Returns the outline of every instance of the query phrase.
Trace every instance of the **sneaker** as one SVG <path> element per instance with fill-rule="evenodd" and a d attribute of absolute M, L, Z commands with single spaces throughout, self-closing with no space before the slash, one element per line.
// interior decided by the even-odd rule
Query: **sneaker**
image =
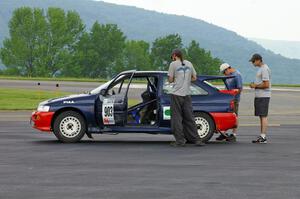
<path fill-rule="evenodd" d="M 229 137 L 228 134 L 223 135 L 225 134 L 221 133 L 219 133 L 221 134 L 216 138 L 217 141 L 221 141 L 226 140 L 227 137 Z"/>
<path fill-rule="evenodd" d="M 236 142 L 236 136 L 235 136 L 232 134 L 230 135 L 226 138 L 226 141 L 231 142 Z"/>
<path fill-rule="evenodd" d="M 252 143 L 265 144 L 267 143 L 267 139 L 260 136 L 257 138 L 257 139 L 252 141 Z"/>
<path fill-rule="evenodd" d="M 185 143 L 183 143 L 171 142 L 170 145 L 174 147 L 184 147 L 185 145 Z"/>

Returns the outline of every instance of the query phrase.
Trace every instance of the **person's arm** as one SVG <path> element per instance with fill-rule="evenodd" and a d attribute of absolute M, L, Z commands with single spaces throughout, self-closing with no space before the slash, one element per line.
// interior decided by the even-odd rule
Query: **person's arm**
<path fill-rule="evenodd" d="M 168 74 L 168 81 L 169 83 L 173 83 L 174 81 L 175 73 L 175 69 L 173 64 L 171 63 L 169 67 Z"/>
<path fill-rule="evenodd" d="M 236 81 L 237 89 L 236 89 L 239 95 L 241 93 L 243 89 L 243 85 L 242 78 L 240 74 L 238 74 L 236 78 Z"/>
<path fill-rule="evenodd" d="M 260 89 L 266 89 L 270 88 L 270 75 L 268 70 L 267 69 L 263 69 L 262 72 L 262 81 L 263 79 L 262 83 L 258 84 L 253 83 L 251 84 L 250 85 L 251 88 Z"/>
<path fill-rule="evenodd" d="M 192 74 L 191 78 L 191 81 L 196 81 L 197 79 L 197 74 L 192 64 L 191 63 L 192 72 L 191 76 Z"/>
<path fill-rule="evenodd" d="M 192 82 L 197 80 L 197 76 L 196 75 L 192 75 L 191 82 L 192 80 Z"/>
<path fill-rule="evenodd" d="M 174 77 L 170 76 L 168 76 L 168 81 L 169 83 L 173 83 L 174 81 Z"/>
<path fill-rule="evenodd" d="M 240 94 L 242 91 L 242 89 L 232 89 L 234 90 L 238 93 L 236 94 Z"/>
<path fill-rule="evenodd" d="M 263 81 L 261 84 L 257 84 L 253 83 L 251 88 L 260 89 L 266 89 L 270 87 L 270 83 L 268 79 L 267 81 Z"/>

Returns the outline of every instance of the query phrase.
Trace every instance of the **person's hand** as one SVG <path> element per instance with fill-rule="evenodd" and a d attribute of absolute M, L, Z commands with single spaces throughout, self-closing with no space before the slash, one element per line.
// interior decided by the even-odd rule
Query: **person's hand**
<path fill-rule="evenodd" d="M 250 88 L 254 88 L 255 89 L 257 85 L 255 83 L 251 83 L 250 86 Z"/>
<path fill-rule="evenodd" d="M 237 94 L 241 93 L 241 90 L 239 89 L 233 89 L 234 93 Z"/>

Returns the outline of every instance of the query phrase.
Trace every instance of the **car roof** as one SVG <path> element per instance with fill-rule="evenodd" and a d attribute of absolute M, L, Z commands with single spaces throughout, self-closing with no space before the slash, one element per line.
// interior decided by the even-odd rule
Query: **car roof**
<path fill-rule="evenodd" d="M 127 70 L 129 71 L 124 71 L 119 74 L 127 74 L 135 72 L 133 73 L 140 75 L 145 75 L 143 74 L 147 75 L 151 74 L 153 75 L 158 74 L 167 75 L 168 72 L 166 71 L 143 71 L 131 70 Z M 202 81 L 211 80 L 215 80 L 219 79 L 222 80 L 232 78 L 235 76 L 224 76 L 208 75 L 198 75 L 198 80 Z"/>
<path fill-rule="evenodd" d="M 129 71 L 124 71 L 119 74 L 123 74 L 132 73 L 134 72 L 136 74 L 167 74 L 167 71 L 143 71 L 131 70 L 127 70 Z"/>

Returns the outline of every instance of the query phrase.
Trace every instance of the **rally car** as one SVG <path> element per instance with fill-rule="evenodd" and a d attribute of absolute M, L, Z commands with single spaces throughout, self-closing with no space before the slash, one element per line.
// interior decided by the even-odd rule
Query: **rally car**
<path fill-rule="evenodd" d="M 38 130 L 52 132 L 62 142 L 71 143 L 80 141 L 85 134 L 91 139 L 93 134 L 116 133 L 138 133 L 161 134 L 171 134 L 170 123 L 171 116 L 170 103 L 170 93 L 172 89 L 172 85 L 167 82 L 167 72 L 159 71 L 126 71 L 117 75 L 111 80 L 88 93 L 52 99 L 40 103 L 36 111 L 32 113 L 31 120 L 32 126 Z M 198 76 L 196 81 L 192 83 L 190 90 L 191 90 L 192 101 L 195 120 L 197 127 L 199 136 L 206 142 L 210 140 L 214 133 L 223 132 L 236 127 L 237 123 L 237 117 L 233 110 L 236 91 L 227 89 L 226 79 L 233 77 L 217 76 Z M 217 88 L 210 83 L 212 81 L 224 82 L 224 89 Z"/>

